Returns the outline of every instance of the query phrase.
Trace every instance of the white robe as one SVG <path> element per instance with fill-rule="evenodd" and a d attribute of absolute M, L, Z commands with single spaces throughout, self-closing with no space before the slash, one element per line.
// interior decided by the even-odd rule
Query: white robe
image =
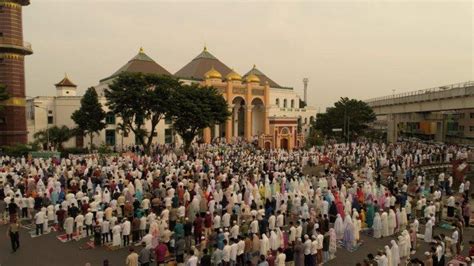
<path fill-rule="evenodd" d="M 381 216 L 382 232 L 382 236 L 385 237 L 389 236 L 389 231 L 388 220 L 388 216 L 386 212 L 383 212 Z"/>
<path fill-rule="evenodd" d="M 120 246 L 121 244 L 121 234 L 120 236 L 121 230 L 121 226 L 119 223 L 112 228 L 112 232 L 113 236 L 112 238 L 113 242 L 112 245 L 115 246 Z M 150 235 L 149 233 L 148 235 Z"/>
<path fill-rule="evenodd" d="M 339 240 L 343 238 L 344 233 L 344 229 L 345 229 L 343 221 L 341 216 L 339 215 L 341 214 L 337 214 L 337 217 L 334 226 L 334 228 L 336 232 L 336 238 Z"/>
<path fill-rule="evenodd" d="M 429 219 L 427 223 L 426 222 L 425 226 L 424 241 L 428 243 L 432 241 L 432 228 L 433 224 L 431 219 Z"/>
<path fill-rule="evenodd" d="M 269 250 L 270 250 L 270 245 L 268 237 L 264 234 L 263 234 L 260 245 L 260 255 L 267 255 Z"/>
<path fill-rule="evenodd" d="M 389 232 L 388 232 L 390 236 L 394 234 L 394 230 L 396 226 L 396 216 L 394 211 L 392 210 L 389 211 L 388 220 L 388 228 Z"/>
<path fill-rule="evenodd" d="M 392 257 L 391 251 L 389 247 L 387 246 L 385 246 L 385 251 L 387 258 L 388 262 L 387 265 L 390 266 L 395 266 L 391 263 L 393 262 Z"/>
<path fill-rule="evenodd" d="M 382 227 L 381 218 L 379 213 L 376 213 L 374 219 L 373 226 L 372 224 L 374 238 L 381 238 L 382 234 Z"/>
<path fill-rule="evenodd" d="M 392 265 L 394 266 L 398 266 L 400 262 L 400 256 L 399 247 L 396 242 L 397 241 L 393 240 L 391 241 L 392 247 L 391 246 L 392 261 Z"/>
<path fill-rule="evenodd" d="M 66 219 L 64 223 L 64 227 L 66 234 L 72 234 L 73 232 L 74 222 L 74 218 L 70 217 L 66 218 Z"/>

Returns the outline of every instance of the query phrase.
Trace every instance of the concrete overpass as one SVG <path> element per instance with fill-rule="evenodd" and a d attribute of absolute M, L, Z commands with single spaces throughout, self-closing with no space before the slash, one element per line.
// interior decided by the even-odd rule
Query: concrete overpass
<path fill-rule="evenodd" d="M 398 94 L 370 99 L 365 101 L 374 111 L 378 118 L 385 118 L 387 125 L 387 133 L 388 141 L 392 142 L 397 140 L 398 136 L 398 125 L 401 120 L 409 115 L 411 119 L 421 119 L 422 115 L 426 119 L 427 114 L 436 112 L 453 111 L 457 111 L 465 109 L 474 109 L 474 81 L 470 81 L 450 85 Z M 439 124 L 441 117 L 429 117 L 434 123 L 438 123 L 438 127 L 434 130 L 436 134 L 436 139 L 440 141 L 444 141 L 443 135 L 444 135 L 445 127 L 443 123 Z"/>

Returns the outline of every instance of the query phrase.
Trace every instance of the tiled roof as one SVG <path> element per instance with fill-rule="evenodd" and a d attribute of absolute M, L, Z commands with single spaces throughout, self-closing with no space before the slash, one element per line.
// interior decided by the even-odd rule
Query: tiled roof
<path fill-rule="evenodd" d="M 260 80 L 260 84 L 264 86 L 267 81 L 269 85 L 269 86 L 273 88 L 279 88 L 288 89 L 286 88 L 281 86 L 271 79 L 258 69 L 257 69 L 255 65 L 254 65 L 252 69 L 246 73 L 243 77 L 245 80 L 245 77 L 251 74 L 253 74 L 257 76 Z"/>
<path fill-rule="evenodd" d="M 232 71 L 231 69 L 214 56 L 205 48 L 202 52 L 191 61 L 174 74 L 176 77 L 184 79 L 201 80 L 205 79 L 204 74 L 212 68 L 216 70 L 224 77 Z"/>
<path fill-rule="evenodd" d="M 99 81 L 102 82 L 111 79 L 115 77 L 124 72 L 136 73 L 138 72 L 150 74 L 169 75 L 173 75 L 171 73 L 157 63 L 147 55 L 144 52 L 141 48 L 139 53 L 118 70 L 110 76 Z"/>
<path fill-rule="evenodd" d="M 54 85 L 57 87 L 77 87 L 77 85 L 76 85 L 69 79 L 67 75 L 65 75 L 65 77 L 59 82 Z"/>

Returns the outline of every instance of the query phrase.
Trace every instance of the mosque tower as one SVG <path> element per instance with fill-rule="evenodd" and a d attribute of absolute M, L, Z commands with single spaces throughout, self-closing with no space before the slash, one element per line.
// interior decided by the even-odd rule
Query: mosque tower
<path fill-rule="evenodd" d="M 309 79 L 307 78 L 303 78 L 304 88 L 304 101 L 306 105 L 308 105 L 307 98 L 307 90 Z"/>
<path fill-rule="evenodd" d="M 0 84 L 5 85 L 9 99 L 2 103 L 4 108 L 0 113 L 0 145 L 10 145 L 18 143 L 27 143 L 27 134 L 25 108 L 25 83 L 24 56 L 32 54 L 33 52 L 30 44 L 23 42 L 22 15 L 22 7 L 30 4 L 30 0 L 0 0 Z"/>

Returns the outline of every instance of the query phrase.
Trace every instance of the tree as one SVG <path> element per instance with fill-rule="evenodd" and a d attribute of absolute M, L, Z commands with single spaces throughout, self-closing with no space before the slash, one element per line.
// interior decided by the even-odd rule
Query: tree
<path fill-rule="evenodd" d="M 107 105 L 112 112 L 123 119 L 124 125 L 132 131 L 143 146 L 146 153 L 149 153 L 150 149 L 156 130 L 156 128 L 161 119 L 165 117 L 174 103 L 171 96 L 173 92 L 180 87 L 180 82 L 176 79 L 169 76 L 152 74 L 136 73 L 121 73 L 105 91 L 105 96 L 107 99 Z M 145 124 L 150 123 L 149 131 L 146 130 Z"/>
<path fill-rule="evenodd" d="M 342 129 L 343 131 L 342 135 L 347 138 L 357 137 L 358 136 L 363 135 L 368 127 L 368 123 L 375 121 L 376 116 L 371 107 L 364 102 L 359 100 L 346 98 L 345 97 L 334 103 L 334 107 L 328 108 L 326 113 L 317 113 L 316 121 L 313 125 L 314 129 L 319 130 L 326 136 L 333 137 L 339 132 L 333 132 L 333 129 L 338 128 Z"/>
<path fill-rule="evenodd" d="M 96 91 L 94 87 L 89 87 L 81 100 L 81 105 L 80 109 L 74 112 L 71 117 L 73 121 L 77 124 L 77 129 L 78 131 L 89 135 L 90 139 L 90 148 L 92 148 L 93 142 L 93 134 L 99 132 L 104 129 L 106 125 L 104 121 L 106 114 L 98 100 L 98 96 Z"/>
<path fill-rule="evenodd" d="M 181 88 L 175 91 L 174 96 L 173 105 L 170 113 L 170 117 L 173 121 L 173 129 L 180 135 L 184 142 L 184 150 L 188 151 L 192 142 L 201 129 L 224 123 L 230 115 L 226 101 L 218 91 L 212 87 L 201 87 L 195 83 L 191 85 L 182 85 Z"/>
<path fill-rule="evenodd" d="M 123 150 L 123 141 L 125 136 L 127 136 L 130 130 L 127 123 L 126 122 L 122 122 L 117 124 L 116 128 L 117 134 L 118 132 L 121 136 L 121 150 Z"/>
<path fill-rule="evenodd" d="M 35 133 L 34 137 L 38 143 L 47 144 L 49 140 L 49 142 L 55 149 L 56 150 L 62 150 L 63 148 L 62 144 L 70 139 L 74 134 L 74 130 L 69 129 L 68 127 L 63 125 L 62 127 L 54 126 L 49 128 Z"/>
<path fill-rule="evenodd" d="M 9 95 L 6 90 L 6 86 L 2 84 L 0 84 L 0 103 L 9 99 Z M 0 112 L 3 108 L 3 104 L 0 104 Z"/>

